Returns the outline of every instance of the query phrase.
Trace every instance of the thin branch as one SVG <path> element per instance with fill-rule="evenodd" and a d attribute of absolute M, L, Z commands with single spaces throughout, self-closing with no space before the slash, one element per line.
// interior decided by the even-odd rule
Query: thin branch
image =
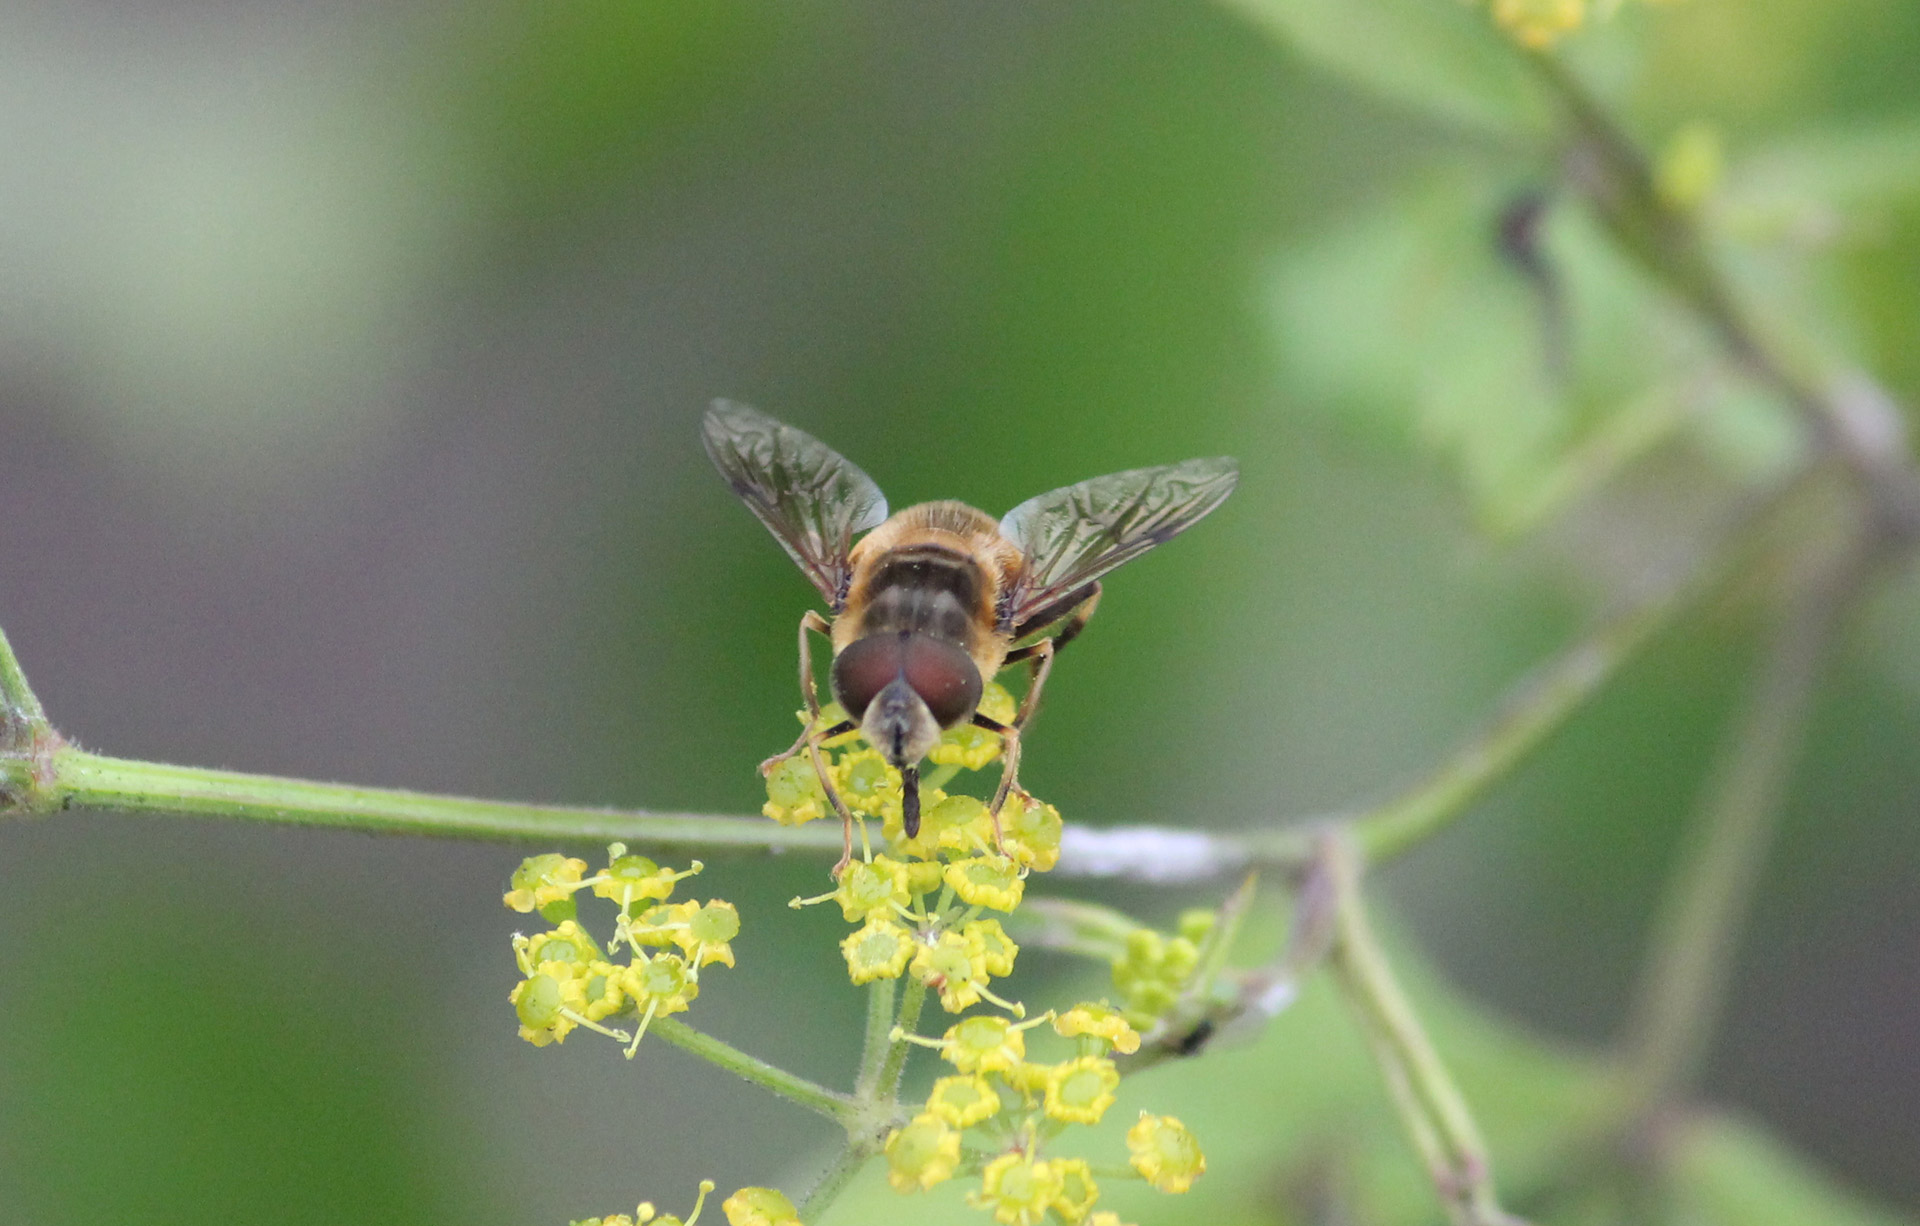
<path fill-rule="evenodd" d="M 1336 981 L 1355 1009 L 1413 1144 L 1423 1157 L 1451 1221 L 1458 1226 L 1525 1226 L 1500 1208 L 1496 1197 L 1489 1153 L 1462 1095 L 1422 1027 L 1412 1006 L 1395 978 L 1368 920 L 1360 890 L 1361 861 L 1357 850 L 1336 833 L 1327 834 L 1321 844 L 1336 896 L 1335 938 L 1327 961 Z"/>
<path fill-rule="evenodd" d="M 1704 796 L 1687 848 L 1672 873 L 1628 1030 L 1630 1115 L 1642 1119 L 1688 1091 L 1696 1078 L 1721 1011 L 1741 928 L 1749 911 L 1803 739 L 1814 692 L 1841 622 L 1871 562 L 1863 550 L 1847 546 L 1798 592 L 1769 649 L 1753 693 Z"/>
<path fill-rule="evenodd" d="M 844 1125 L 854 1116 L 855 1106 L 847 1096 L 781 1069 L 675 1019 L 657 1017 L 651 1022 L 650 1033 L 793 1102 Z"/>

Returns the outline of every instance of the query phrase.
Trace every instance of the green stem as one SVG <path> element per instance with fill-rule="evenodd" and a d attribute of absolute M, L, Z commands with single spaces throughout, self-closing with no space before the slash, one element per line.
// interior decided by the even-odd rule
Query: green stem
<path fill-rule="evenodd" d="M 1498 1207 L 1488 1151 L 1462 1095 L 1425 1032 L 1411 1004 L 1393 974 L 1367 916 L 1360 891 L 1360 861 L 1356 850 L 1335 834 L 1322 842 L 1336 889 L 1336 934 L 1328 965 L 1358 1014 L 1411 1139 L 1427 1164 L 1451 1220 L 1459 1226 L 1512 1226 L 1519 1221 Z"/>
<path fill-rule="evenodd" d="M 862 1054 L 854 1092 L 855 1101 L 869 1105 L 876 1100 L 881 1073 L 890 1047 L 889 1034 L 895 1022 L 896 1006 L 896 980 L 883 978 L 873 982 L 869 987 L 868 1009 Z"/>
<path fill-rule="evenodd" d="M 1815 690 L 1838 628 L 1871 560 L 1860 550 L 1847 548 L 1799 593 L 1768 650 L 1760 677 L 1704 798 L 1686 850 L 1672 873 L 1628 1030 L 1630 1123 L 1648 1117 L 1688 1090 L 1698 1073 L 1721 1010 L 1743 920 L 1750 908 L 1804 736 Z"/>
<path fill-rule="evenodd" d="M 655 1017 L 648 1031 L 691 1053 L 787 1099 L 844 1125 L 854 1116 L 854 1104 L 847 1096 L 783 1070 L 673 1018 Z"/>
<path fill-rule="evenodd" d="M 798 1207 L 801 1221 L 809 1226 L 819 1221 L 824 1213 L 872 1158 L 874 1152 L 865 1143 L 849 1142 L 839 1153 Z"/>
<path fill-rule="evenodd" d="M 908 1055 L 913 1045 L 904 1037 L 890 1045 L 876 1080 L 876 1091 L 883 1101 L 891 1103 L 895 1099 Z M 906 1036 L 915 1035 L 927 994 L 926 986 L 917 980 L 909 982 L 901 996 L 899 1012 L 895 1024 Z"/>
<path fill-rule="evenodd" d="M 624 841 L 651 851 L 710 851 L 714 850 L 838 852 L 840 833 L 826 824 L 784 828 L 764 819 L 520 804 L 160 764 L 98 755 L 68 747 L 53 753 L 51 777 L 33 797 L 33 810 L 41 812 L 83 807 L 142 813 L 166 813 L 396 833 L 492 839 L 595 842 Z"/>
<path fill-rule="evenodd" d="M 0 629 L 0 750 L 23 747 L 29 731 L 46 724 L 45 715 L 23 672 L 4 632 Z"/>

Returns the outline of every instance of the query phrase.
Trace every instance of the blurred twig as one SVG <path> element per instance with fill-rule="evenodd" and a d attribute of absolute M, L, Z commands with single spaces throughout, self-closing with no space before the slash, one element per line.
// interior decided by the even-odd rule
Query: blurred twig
<path fill-rule="evenodd" d="M 1672 874 L 1628 1030 L 1628 1114 L 1638 1121 L 1690 1090 L 1721 1009 L 1743 921 L 1747 915 L 1801 747 L 1816 685 L 1840 626 L 1874 560 L 1859 534 L 1822 562 L 1796 593 L 1768 649 L 1754 688 L 1703 799 L 1689 847 Z"/>

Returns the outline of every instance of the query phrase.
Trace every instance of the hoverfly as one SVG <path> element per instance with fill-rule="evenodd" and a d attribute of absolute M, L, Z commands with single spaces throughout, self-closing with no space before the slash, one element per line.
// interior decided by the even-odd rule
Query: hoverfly
<path fill-rule="evenodd" d="M 1021 739 L 1057 653 L 1082 631 L 1101 597 L 1100 576 L 1177 535 L 1220 505 L 1237 483 L 1237 465 L 1227 457 L 1114 473 L 1045 493 L 1022 503 L 999 520 L 958 501 L 929 501 L 890 515 L 882 492 L 862 470 L 810 435 L 744 405 L 717 400 L 704 417 L 703 442 L 712 462 L 818 589 L 833 617 L 807 610 L 799 627 L 799 676 L 809 716 L 806 729 L 790 749 L 762 763 L 762 774 L 805 749 L 843 824 L 842 871 L 852 855 L 852 815 L 827 775 L 820 742 L 857 729 L 902 776 L 903 830 L 913 838 L 920 827 L 919 765 L 947 730 L 970 723 L 1002 737 L 1003 772 L 990 808 L 998 844 L 1000 810 L 1017 785 Z M 1031 680 L 1011 725 L 978 712 L 985 681 L 1022 660 L 1031 667 Z M 849 718 L 822 729 L 807 632 L 826 634 L 832 645 L 831 691 Z"/>

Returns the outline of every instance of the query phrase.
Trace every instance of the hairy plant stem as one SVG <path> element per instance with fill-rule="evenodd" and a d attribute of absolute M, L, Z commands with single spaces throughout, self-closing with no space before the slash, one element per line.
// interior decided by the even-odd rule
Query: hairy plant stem
<path fill-rule="evenodd" d="M 856 1110 L 853 1100 L 847 1096 L 790 1073 L 744 1052 L 721 1040 L 697 1030 L 673 1018 L 654 1018 L 648 1031 L 685 1050 L 789 1100 L 845 1125 L 854 1117 Z"/>
<path fill-rule="evenodd" d="M 896 1019 L 896 980 L 882 977 L 869 986 L 868 1008 L 862 1054 L 854 1092 L 857 1101 L 872 1102 L 876 1100 L 882 1070 L 891 1047 L 889 1036 Z"/>
<path fill-rule="evenodd" d="M 809 1226 L 820 1221 L 825 1212 L 873 1157 L 875 1151 L 869 1142 L 850 1139 L 822 1174 L 817 1182 L 798 1206 L 801 1221 Z"/>
<path fill-rule="evenodd" d="M 1520 1220 L 1502 1211 L 1496 1198 L 1488 1151 L 1461 1093 L 1426 1034 L 1412 1006 L 1394 976 L 1368 920 L 1360 890 L 1361 857 L 1357 848 L 1336 831 L 1325 836 L 1320 845 L 1336 893 L 1334 935 L 1328 955 L 1328 968 L 1355 1011 L 1410 1138 L 1426 1166 L 1454 1226 L 1521 1226 Z"/>
<path fill-rule="evenodd" d="M 907 1058 L 913 1045 L 904 1037 L 890 1043 L 876 1081 L 876 1091 L 888 1104 L 896 1101 L 898 1089 Z M 910 1036 L 916 1033 L 927 994 L 926 985 L 915 980 L 909 981 L 901 995 L 899 1011 L 894 1023 L 904 1036 Z"/>

